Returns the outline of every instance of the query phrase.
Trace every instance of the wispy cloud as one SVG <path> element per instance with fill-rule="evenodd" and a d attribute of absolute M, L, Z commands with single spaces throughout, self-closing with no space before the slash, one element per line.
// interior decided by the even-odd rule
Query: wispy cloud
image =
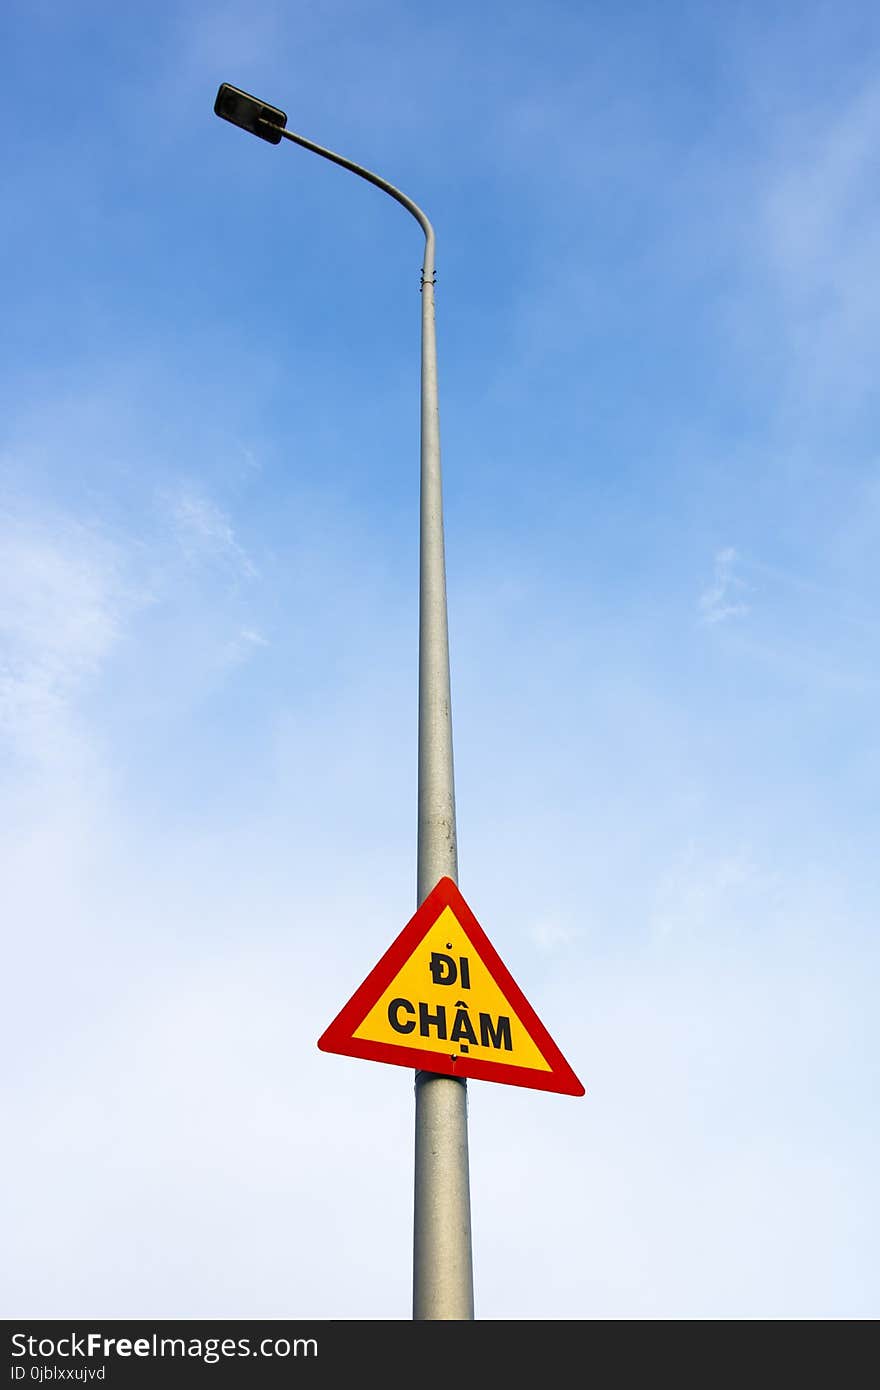
<path fill-rule="evenodd" d="M 128 581 L 118 548 L 99 531 L 67 517 L 45 515 L 38 520 L 9 513 L 0 515 L 0 728 L 15 754 L 43 764 L 70 757 L 81 742 L 72 711 L 77 693 L 98 673 L 119 638 L 127 614 L 150 597 Z"/>
<path fill-rule="evenodd" d="M 226 656 L 230 665 L 236 665 L 247 661 L 258 649 L 270 646 L 268 639 L 260 631 L 250 628 L 243 628 L 226 645 Z"/>
<path fill-rule="evenodd" d="M 237 540 L 231 522 L 223 510 L 203 491 L 191 485 L 183 485 L 177 491 L 163 493 L 161 500 L 163 508 L 170 518 L 176 539 L 188 563 L 194 565 L 216 563 L 227 565 L 239 577 L 250 579 L 257 577 L 258 571 L 246 552 Z"/>
<path fill-rule="evenodd" d="M 765 871 L 758 866 L 748 850 L 740 847 L 712 853 L 690 842 L 676 861 L 661 873 L 656 886 L 651 926 L 662 937 L 671 934 L 716 931 L 731 920 L 736 921 L 753 916 L 753 901 L 759 894 L 765 911 L 771 914 L 778 888 Z"/>
<path fill-rule="evenodd" d="M 548 919 L 541 919 L 528 927 L 526 933 L 529 938 L 541 951 L 549 954 L 575 942 L 580 934 L 577 930 L 563 923 Z"/>
<path fill-rule="evenodd" d="M 795 373 L 800 411 L 857 406 L 874 388 L 874 353 L 880 305 L 875 268 L 880 247 L 880 210 L 876 201 L 875 154 L 880 133 L 880 84 L 875 82 L 855 91 L 850 103 L 802 112 L 787 123 L 768 169 L 758 221 L 762 236 L 760 252 L 773 279 L 775 312 Z"/>
<path fill-rule="evenodd" d="M 700 620 L 705 625 L 715 625 L 731 619 L 744 617 L 749 611 L 749 606 L 737 597 L 749 587 L 744 580 L 735 573 L 738 557 L 735 548 L 726 547 L 715 554 L 713 582 L 701 593 L 698 604 Z"/>

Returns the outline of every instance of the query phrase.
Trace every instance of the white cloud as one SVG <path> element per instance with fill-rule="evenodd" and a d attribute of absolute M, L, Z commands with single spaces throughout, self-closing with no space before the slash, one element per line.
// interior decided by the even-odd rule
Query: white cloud
<path fill-rule="evenodd" d="M 118 634 L 118 621 L 114 592 L 117 588 L 118 562 L 112 548 L 99 535 L 80 524 L 63 519 L 31 523 L 5 515 L 0 522 L 0 627 L 7 661 L 22 668 L 39 671 L 48 686 L 66 689 L 99 663 Z"/>
<path fill-rule="evenodd" d="M 774 331 L 781 333 L 788 358 L 793 405 L 801 419 L 815 420 L 818 406 L 825 415 L 858 407 L 875 391 L 874 350 L 880 319 L 880 292 L 875 271 L 880 251 L 880 210 L 876 197 L 876 151 L 880 135 L 880 84 L 874 82 L 856 91 L 848 104 L 801 110 L 780 128 L 759 199 L 758 220 L 762 238 L 752 249 L 772 278 Z"/>
<path fill-rule="evenodd" d="M 181 485 L 179 489 L 163 494 L 161 501 L 169 517 L 179 546 L 188 563 L 195 565 L 218 562 L 228 566 L 236 575 L 248 579 L 258 577 L 256 567 L 237 540 L 231 523 L 225 512 L 203 491 L 192 485 Z"/>
<path fill-rule="evenodd" d="M 734 572 L 738 559 L 737 552 L 730 546 L 715 553 L 714 579 L 711 585 L 703 591 L 699 599 L 700 622 L 709 625 L 714 625 L 734 618 L 743 617 L 749 612 L 749 607 L 735 596 L 749 586 Z"/>
<path fill-rule="evenodd" d="M 568 925 L 554 920 L 542 919 L 535 922 L 526 929 L 526 935 L 541 951 L 549 953 L 574 943 L 580 934 L 577 930 Z"/>
<path fill-rule="evenodd" d="M 45 766 L 82 758 L 86 748 L 74 711 L 78 694 L 97 675 L 117 642 L 129 612 L 148 601 L 148 594 L 130 583 L 118 547 L 97 529 L 66 517 L 48 514 L 39 519 L 7 512 L 0 517 L 0 726 L 18 756 Z"/>
<path fill-rule="evenodd" d="M 779 891 L 771 875 L 759 868 L 748 849 L 739 848 L 721 852 L 704 850 L 691 841 L 676 862 L 661 873 L 657 881 L 650 925 L 660 935 L 721 932 L 728 923 L 755 916 L 755 898 L 760 897 L 761 915 L 771 917 Z"/>
<path fill-rule="evenodd" d="M 247 628 L 243 628 L 226 644 L 225 653 L 229 665 L 238 665 L 247 661 L 258 649 L 268 647 L 270 644 L 267 638 L 257 630 Z"/>

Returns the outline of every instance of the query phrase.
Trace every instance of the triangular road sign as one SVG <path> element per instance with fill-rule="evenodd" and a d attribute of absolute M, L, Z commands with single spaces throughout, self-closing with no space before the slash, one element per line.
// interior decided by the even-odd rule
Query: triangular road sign
<path fill-rule="evenodd" d="M 405 927 L 318 1041 L 320 1050 L 449 1075 L 467 1077 L 580 1096 L 584 1088 L 501 961 L 451 877 L 441 878 Z"/>

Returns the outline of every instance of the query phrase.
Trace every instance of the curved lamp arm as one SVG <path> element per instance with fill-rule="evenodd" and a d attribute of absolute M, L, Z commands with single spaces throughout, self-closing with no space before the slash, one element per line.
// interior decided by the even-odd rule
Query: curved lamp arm
<path fill-rule="evenodd" d="M 426 238 L 422 277 L 420 559 L 418 815 L 417 907 L 443 875 L 457 880 L 457 858 L 444 541 L 441 486 L 434 285 L 435 281 L 435 235 L 429 219 L 415 202 L 389 182 L 351 160 L 287 129 L 287 113 L 224 83 L 219 88 L 214 108 L 216 114 L 272 144 L 286 139 L 354 173 L 391 196 L 417 220 Z"/>
<path fill-rule="evenodd" d="M 425 235 L 425 262 L 422 273 L 424 281 L 434 281 L 434 251 L 435 239 L 433 227 L 425 213 L 415 202 L 389 182 L 373 172 L 359 165 L 353 161 L 283 127 L 280 131 L 281 136 L 327 159 L 356 174 L 385 192 L 408 210 L 417 220 Z"/>

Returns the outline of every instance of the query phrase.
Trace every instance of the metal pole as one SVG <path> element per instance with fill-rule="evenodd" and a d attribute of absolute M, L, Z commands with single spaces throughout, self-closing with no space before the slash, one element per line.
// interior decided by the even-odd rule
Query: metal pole
<path fill-rule="evenodd" d="M 419 905 L 443 875 L 457 881 L 457 853 L 439 425 L 434 294 L 434 236 L 428 225 L 422 286 L 419 697 L 417 900 Z M 415 1081 L 416 1110 L 414 1214 L 413 1313 L 414 1319 L 470 1319 L 474 1317 L 467 1119 L 466 1080 L 417 1071 Z"/>
<path fill-rule="evenodd" d="M 435 235 L 429 219 L 413 201 L 379 176 L 285 128 L 281 135 L 365 178 L 401 203 L 417 220 L 426 235 L 422 282 L 419 665 L 417 907 L 443 875 L 457 881 L 457 855 L 440 446 L 434 290 L 435 278 Z M 419 1320 L 466 1320 L 474 1318 L 466 1080 L 417 1071 L 415 1079 L 415 1125 L 413 1318 Z"/>

